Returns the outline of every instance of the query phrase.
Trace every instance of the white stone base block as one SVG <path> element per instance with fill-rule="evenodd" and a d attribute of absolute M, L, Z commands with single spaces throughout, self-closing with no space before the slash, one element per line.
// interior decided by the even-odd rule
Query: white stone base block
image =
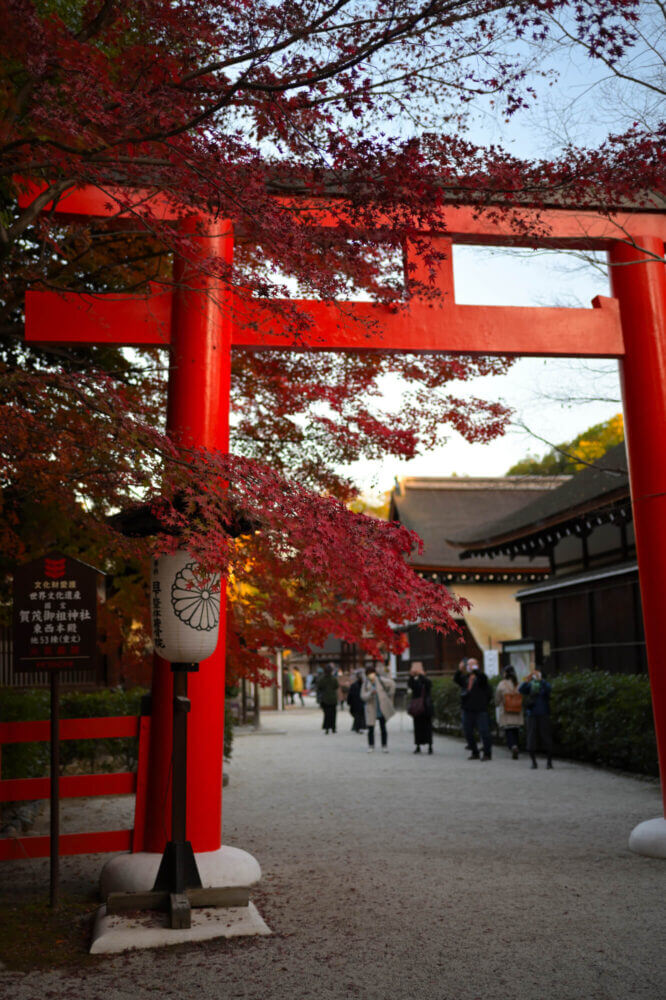
<path fill-rule="evenodd" d="M 261 879 L 260 865 L 252 855 L 241 849 L 222 845 L 217 851 L 196 853 L 195 857 L 203 888 L 251 887 Z M 153 888 L 162 856 L 156 853 L 140 852 L 133 854 L 116 855 L 105 864 L 100 877 L 100 894 L 105 901 L 110 892 L 128 892 L 149 891 Z"/>
<path fill-rule="evenodd" d="M 642 822 L 635 827 L 629 838 L 629 847 L 634 853 L 653 858 L 666 859 L 666 818 L 661 817 Z"/>
<path fill-rule="evenodd" d="M 173 929 L 168 926 L 169 914 L 152 911 L 144 911 L 138 915 L 120 914 L 107 915 L 106 906 L 102 905 L 97 913 L 90 953 L 95 954 L 117 953 L 133 949 L 154 948 L 183 943 L 209 940 L 214 938 L 256 935 L 268 935 L 272 933 L 252 903 L 245 907 L 219 908 L 194 908 L 191 913 L 191 927 L 187 929 Z"/>

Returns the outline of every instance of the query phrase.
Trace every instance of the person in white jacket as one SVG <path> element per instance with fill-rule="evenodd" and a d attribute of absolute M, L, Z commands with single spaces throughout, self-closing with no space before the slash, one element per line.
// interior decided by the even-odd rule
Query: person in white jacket
<path fill-rule="evenodd" d="M 365 714 L 368 737 L 368 752 L 373 752 L 375 744 L 374 735 L 374 724 L 379 721 L 382 752 L 388 753 L 386 724 L 395 713 L 393 702 L 395 690 L 395 684 L 392 678 L 385 672 L 379 673 L 374 665 L 366 668 L 366 674 L 361 691 L 361 697 L 365 704 Z"/>

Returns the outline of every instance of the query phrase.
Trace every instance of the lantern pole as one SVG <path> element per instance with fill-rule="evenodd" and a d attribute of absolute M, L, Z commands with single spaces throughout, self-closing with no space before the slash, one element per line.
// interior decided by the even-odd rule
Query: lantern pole
<path fill-rule="evenodd" d="M 174 662 L 170 665 L 173 676 L 173 702 L 172 725 L 173 740 L 172 769 L 172 811 L 171 838 L 166 844 L 154 886 L 153 892 L 167 891 L 170 895 L 171 927 L 186 928 L 191 927 L 191 912 L 189 900 L 184 891 L 190 888 L 200 888 L 202 884 L 191 843 L 187 838 L 186 825 L 187 785 L 187 742 L 188 714 L 192 705 L 188 696 L 188 674 L 199 670 L 199 663 Z"/>

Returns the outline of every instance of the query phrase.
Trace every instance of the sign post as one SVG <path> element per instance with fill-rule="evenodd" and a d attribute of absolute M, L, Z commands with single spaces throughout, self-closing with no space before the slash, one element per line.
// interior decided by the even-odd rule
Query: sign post
<path fill-rule="evenodd" d="M 50 906 L 55 907 L 58 901 L 59 866 L 59 772 L 60 670 L 95 670 L 97 655 L 97 597 L 100 572 L 84 563 L 59 553 L 52 553 L 17 567 L 14 574 L 13 595 L 13 644 L 15 673 L 47 671 L 50 675 Z"/>

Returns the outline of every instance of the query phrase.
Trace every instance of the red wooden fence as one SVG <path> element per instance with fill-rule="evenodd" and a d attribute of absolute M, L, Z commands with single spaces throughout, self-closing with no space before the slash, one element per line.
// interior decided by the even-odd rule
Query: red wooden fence
<path fill-rule="evenodd" d="M 64 855 L 142 850 L 143 837 L 142 818 L 144 813 L 142 802 L 146 786 L 150 721 L 148 716 L 120 716 L 110 717 L 60 720 L 60 739 L 65 740 L 96 738 L 139 738 L 139 744 L 137 772 L 64 776 L 59 779 L 60 798 L 126 794 L 136 794 L 135 811 L 134 829 L 65 834 L 59 836 L 59 854 Z M 50 798 L 50 777 L 40 778 L 0 780 L 0 802 L 41 800 Z M 50 838 L 46 836 L 0 838 L 0 861 L 48 857 L 50 852 Z M 3 744 L 50 740 L 50 721 L 44 721 L 0 723 L 0 752 Z"/>

